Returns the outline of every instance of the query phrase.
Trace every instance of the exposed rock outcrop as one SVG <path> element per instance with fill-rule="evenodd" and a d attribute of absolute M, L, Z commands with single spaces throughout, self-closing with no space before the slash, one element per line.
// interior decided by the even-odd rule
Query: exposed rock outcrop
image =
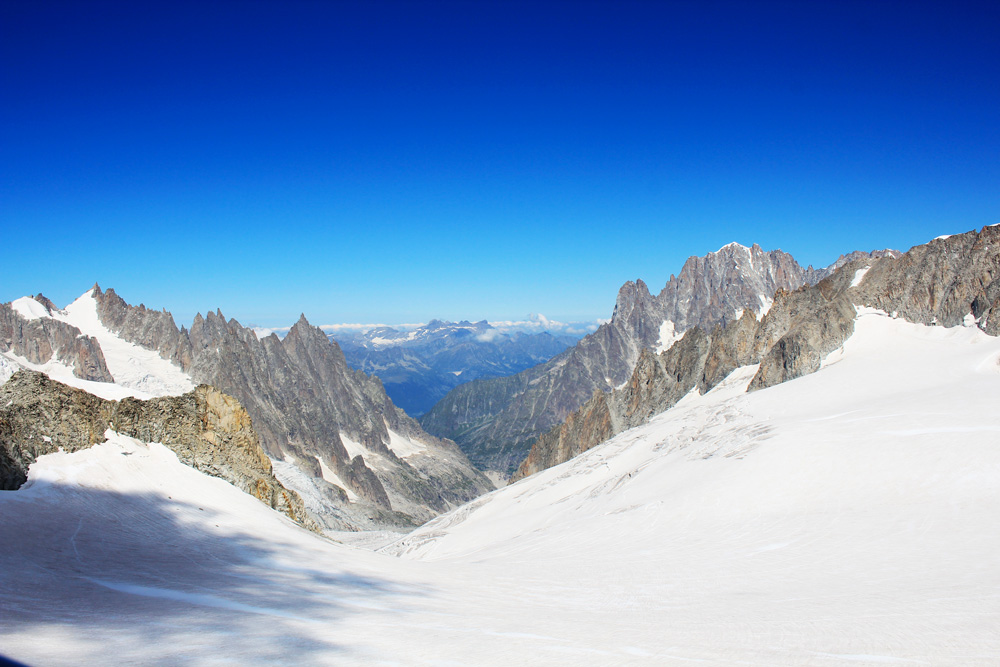
<path fill-rule="evenodd" d="M 978 326 L 990 335 L 1000 335 L 1000 225 L 992 225 L 976 231 L 939 238 L 924 245 L 915 247 L 892 263 L 874 263 L 857 286 L 857 303 L 897 314 L 909 321 L 947 326 L 961 324 L 970 313 L 977 321 Z"/>
<path fill-rule="evenodd" d="M 1000 299 L 1000 225 L 936 240 L 901 255 L 895 252 L 855 253 L 839 262 L 839 267 L 819 283 L 792 291 L 779 288 L 769 311 L 759 322 L 746 311 L 738 320 L 716 325 L 710 335 L 695 327 L 663 354 L 643 353 L 627 385 L 609 394 L 598 394 L 563 423 L 540 436 L 512 478 L 512 482 L 564 461 L 673 406 L 690 390 L 709 391 L 738 367 L 760 364 L 747 389 L 751 391 L 772 386 L 819 370 L 822 359 L 842 345 L 853 332 L 857 306 L 874 307 L 919 323 L 953 326 L 975 318 L 976 325 L 990 335 L 998 335 Z"/>
<path fill-rule="evenodd" d="M 0 457 L 0 489 L 17 489 L 26 481 L 28 468 L 39 456 L 60 450 L 74 452 L 104 441 L 107 429 L 147 442 L 159 442 L 174 451 L 181 462 L 203 472 L 223 479 L 310 529 L 317 528 L 307 514 L 300 497 L 283 486 L 273 475 L 270 461 L 261 447 L 249 415 L 235 399 L 208 385 L 201 385 L 188 394 L 142 401 L 129 398 L 119 401 L 109 401 L 57 382 L 40 373 L 21 369 L 0 388 Z"/>

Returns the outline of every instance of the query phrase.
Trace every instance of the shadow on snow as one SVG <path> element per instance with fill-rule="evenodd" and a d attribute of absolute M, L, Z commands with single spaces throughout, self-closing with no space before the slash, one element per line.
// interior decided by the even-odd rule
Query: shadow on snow
<path fill-rule="evenodd" d="M 304 566 L 288 560 L 303 546 L 269 542 L 254 535 L 219 528 L 211 512 L 153 494 L 129 494 L 53 484 L 42 496 L 13 498 L 0 491 L 0 641 L 8 658 L 27 661 L 71 659 L 81 662 L 140 662 L 147 664 L 199 661 L 206 652 L 238 662 L 300 662 L 353 654 L 337 636 L 337 623 L 360 607 L 387 617 L 406 612 L 407 600 L 428 594 L 424 589 L 343 571 L 330 548 L 317 537 L 317 551 L 303 553 Z M 330 571 L 319 571 L 314 567 L 324 550 L 330 559 Z M 188 523 L 180 517 L 193 511 L 205 519 Z"/>

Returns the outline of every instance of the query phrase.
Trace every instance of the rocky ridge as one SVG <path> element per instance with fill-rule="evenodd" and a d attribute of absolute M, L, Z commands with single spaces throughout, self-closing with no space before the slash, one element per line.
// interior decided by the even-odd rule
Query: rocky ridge
<path fill-rule="evenodd" d="M 488 479 L 475 469 L 453 443 L 426 434 L 419 424 L 393 405 L 378 379 L 349 368 L 340 347 L 302 316 L 282 340 L 273 334 L 262 339 L 234 319 L 227 320 L 220 311 L 195 318 L 190 330 L 177 327 L 169 313 L 129 305 L 111 289 L 103 292 L 96 284 L 92 292 L 102 324 L 125 340 L 158 352 L 162 357 L 176 363 L 197 382 L 210 384 L 237 398 L 251 415 L 265 451 L 281 465 L 277 471 L 306 495 L 307 507 L 328 528 L 349 529 L 418 524 L 493 488 Z M 397 454 L 392 445 L 405 441 L 406 455 Z M 306 472 L 305 476 L 287 467 L 286 463 Z"/>
<path fill-rule="evenodd" d="M 760 364 L 747 390 L 765 388 L 818 370 L 824 357 L 841 346 L 853 332 L 856 307 L 873 307 L 917 323 L 954 326 L 972 321 L 990 336 L 1000 334 L 1000 225 L 938 239 L 902 254 L 890 252 L 856 254 L 842 259 L 835 270 L 816 284 L 791 291 L 782 288 L 775 293 L 773 305 L 759 321 L 747 311 L 735 321 L 717 323 L 708 334 L 700 327 L 691 329 L 663 354 L 644 350 L 627 384 L 612 393 L 596 392 L 582 408 L 568 417 L 565 422 L 539 437 L 513 477 L 512 482 L 564 461 L 631 427 L 637 426 L 670 407 L 693 389 L 703 393 L 720 383 L 737 367 Z"/>
<path fill-rule="evenodd" d="M 159 442 L 174 451 L 181 462 L 207 474 L 223 479 L 308 528 L 318 529 L 306 512 L 301 497 L 286 488 L 274 477 L 270 461 L 261 447 L 249 415 L 235 399 L 210 386 L 202 385 L 182 396 L 156 398 L 144 401 L 131 398 L 110 401 L 52 380 L 42 373 L 20 369 L 0 389 L 0 488 L 7 490 L 19 488 L 27 479 L 28 468 L 39 456 L 58 451 L 74 452 L 104 441 L 108 429 L 145 442 Z"/>
<path fill-rule="evenodd" d="M 765 251 L 758 245 L 747 247 L 733 243 L 705 256 L 688 258 L 678 275 L 673 275 L 656 297 L 642 280 L 627 283 L 620 288 L 611 320 L 570 349 L 547 362 L 509 377 L 475 381 L 455 388 L 420 420 L 423 427 L 434 434 L 455 440 L 478 467 L 510 475 L 525 458 L 535 438 L 560 423 L 599 392 L 608 392 L 628 381 L 644 350 L 665 349 L 682 333 L 696 326 L 707 329 L 739 319 L 748 312 L 765 313 L 777 289 L 793 290 L 822 278 L 829 269 L 802 268 L 790 255 L 779 250 Z"/>

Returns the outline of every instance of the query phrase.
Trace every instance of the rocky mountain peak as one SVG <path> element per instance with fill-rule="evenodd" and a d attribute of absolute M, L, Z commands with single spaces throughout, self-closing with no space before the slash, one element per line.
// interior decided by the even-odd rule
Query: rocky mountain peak
<path fill-rule="evenodd" d="M 628 281 L 619 289 L 612 320 L 559 356 L 510 378 L 483 380 L 456 387 L 421 420 L 432 433 L 455 439 L 479 466 L 502 473 L 512 470 L 516 457 L 525 455 L 533 439 L 562 420 L 599 392 L 608 392 L 628 380 L 644 349 L 667 347 L 694 326 L 709 331 L 718 324 L 739 319 L 748 311 L 762 316 L 770 306 L 776 288 L 795 289 L 807 283 L 806 273 L 788 253 L 730 243 L 711 254 L 690 257 L 655 298 L 642 280 Z"/>
<path fill-rule="evenodd" d="M 614 310 L 612 316 L 612 321 L 627 320 L 637 308 L 642 308 L 652 302 L 652 296 L 645 282 L 638 278 L 636 281 L 629 281 L 622 285 L 618 293 Z"/>
<path fill-rule="evenodd" d="M 30 364 L 43 365 L 55 360 L 72 368 L 74 377 L 97 382 L 114 382 L 102 350 L 97 340 L 82 333 L 79 328 L 61 319 L 63 313 L 47 298 L 40 294 L 36 298 L 26 297 L 4 304 L 0 304 L 0 353 L 10 353 L 25 360 Z M 19 368 L 21 363 L 11 360 L 5 362 L 5 368 Z"/>
<path fill-rule="evenodd" d="M 760 364 L 748 387 L 748 391 L 765 388 L 818 370 L 826 356 L 838 348 L 852 334 L 858 306 L 872 307 L 917 323 L 948 326 L 977 326 L 989 335 L 1000 335 L 1000 295 L 1000 226 L 937 239 L 902 254 L 895 251 L 859 252 L 841 256 L 825 278 L 814 284 L 797 285 L 791 279 L 804 273 L 787 254 L 774 251 L 760 255 L 768 279 L 782 275 L 786 280 L 773 291 L 773 302 L 767 314 L 758 320 L 745 309 L 739 318 L 719 322 L 711 329 L 693 327 L 671 347 L 657 356 L 643 350 L 629 380 L 609 394 L 598 394 L 559 425 L 539 437 L 513 479 L 521 478 L 570 458 L 620 432 L 646 422 L 653 415 L 663 412 L 694 388 L 704 394 L 738 368 Z M 740 290 L 755 279 L 764 280 L 765 274 L 759 271 L 736 286 Z M 684 297 L 697 300 L 698 293 Z"/>
<path fill-rule="evenodd" d="M 753 251 L 761 252 L 762 251 L 759 245 L 755 243 L 750 247 L 745 246 L 735 241 L 726 244 L 713 253 L 707 253 L 710 255 L 726 255 L 731 256 L 736 253 L 745 254 L 749 254 Z"/>
<path fill-rule="evenodd" d="M 50 315 L 53 311 L 57 311 L 58 307 L 49 299 L 41 293 L 39 293 L 33 297 L 35 301 L 41 304 Z"/>

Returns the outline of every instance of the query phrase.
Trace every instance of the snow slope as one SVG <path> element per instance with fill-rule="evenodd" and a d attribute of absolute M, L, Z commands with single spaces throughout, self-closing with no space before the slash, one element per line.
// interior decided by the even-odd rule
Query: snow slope
<path fill-rule="evenodd" d="M 108 369 L 115 380 L 114 384 L 88 381 L 77 378 L 70 367 L 56 358 L 42 365 L 34 364 L 12 353 L 2 353 L 8 366 L 22 367 L 42 372 L 59 381 L 113 401 L 128 396 L 144 399 L 161 396 L 180 395 L 195 389 L 195 383 L 180 367 L 160 357 L 158 353 L 126 341 L 107 329 L 100 321 L 92 291 L 88 291 L 63 310 L 50 312 L 40 303 L 30 297 L 23 297 L 12 302 L 12 307 L 25 319 L 53 318 L 75 326 L 85 335 L 97 338 Z M 0 366 L 0 379 L 6 381 L 10 374 Z"/>
<path fill-rule="evenodd" d="M 11 538 L 0 551 L 0 650 L 10 657 L 38 664 L 99 664 L 111 653 L 119 662 L 180 664 L 423 664 L 996 665 L 1000 654 L 1000 530 L 1000 414 L 1000 341 L 972 328 L 923 327 L 865 310 L 858 318 L 856 333 L 817 373 L 753 394 L 742 393 L 754 369 L 741 369 L 706 396 L 691 395 L 667 413 L 572 460 L 491 494 L 431 522 L 379 554 L 347 547 L 308 533 L 226 484 L 178 464 L 169 450 L 116 437 L 91 451 L 45 456 L 31 469 L 31 486 L 0 494 L 0 530 Z"/>

